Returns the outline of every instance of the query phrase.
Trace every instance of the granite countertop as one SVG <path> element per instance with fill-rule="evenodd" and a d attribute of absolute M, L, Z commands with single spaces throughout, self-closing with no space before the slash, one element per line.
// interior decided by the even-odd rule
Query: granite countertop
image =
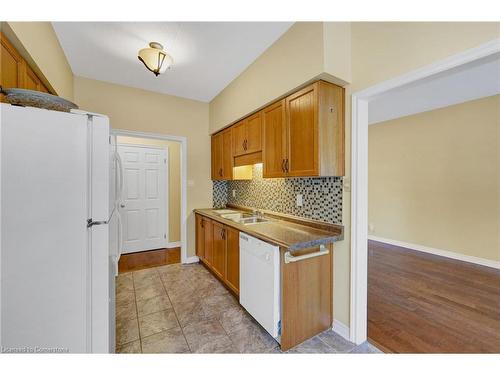
<path fill-rule="evenodd" d="M 274 244 L 292 251 L 314 247 L 338 241 L 343 239 L 343 226 L 332 226 L 331 230 L 320 229 L 315 227 L 272 217 L 265 216 L 271 221 L 246 225 L 222 217 L 216 213 L 216 209 L 195 209 L 194 212 L 234 228 L 249 235 Z M 246 212 L 241 210 L 231 208 L 231 210 L 242 212 Z"/>

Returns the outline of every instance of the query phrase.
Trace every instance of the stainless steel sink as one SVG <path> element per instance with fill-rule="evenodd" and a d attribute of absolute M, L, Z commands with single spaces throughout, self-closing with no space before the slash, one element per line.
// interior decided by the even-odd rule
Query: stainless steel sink
<path fill-rule="evenodd" d="M 248 225 L 260 223 L 267 222 L 270 220 L 262 217 L 252 216 L 253 217 L 249 217 L 238 220 L 238 222 L 244 225 Z"/>

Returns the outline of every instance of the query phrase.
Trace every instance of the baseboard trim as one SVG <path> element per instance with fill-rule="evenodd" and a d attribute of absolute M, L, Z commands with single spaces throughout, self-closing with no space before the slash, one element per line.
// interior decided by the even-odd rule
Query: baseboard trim
<path fill-rule="evenodd" d="M 182 263 L 187 264 L 199 262 L 199 258 L 196 256 L 191 256 L 193 257 L 188 257 L 185 262 Z"/>
<path fill-rule="evenodd" d="M 332 330 L 336 333 L 343 337 L 345 339 L 349 341 L 350 341 L 350 328 L 341 322 L 337 320 L 334 320 Z"/>
<path fill-rule="evenodd" d="M 486 259 L 462 254 L 452 251 L 434 248 L 416 244 L 408 243 L 401 241 L 384 238 L 371 235 L 368 235 L 368 239 L 371 240 L 388 244 L 402 247 L 418 251 L 453 259 L 466 262 L 480 265 L 497 269 L 500 269 L 500 262 L 490 260 Z"/>
<path fill-rule="evenodd" d="M 181 242 L 179 241 L 175 242 L 171 242 L 167 243 L 166 248 L 171 249 L 169 248 L 174 248 L 181 247 Z"/>

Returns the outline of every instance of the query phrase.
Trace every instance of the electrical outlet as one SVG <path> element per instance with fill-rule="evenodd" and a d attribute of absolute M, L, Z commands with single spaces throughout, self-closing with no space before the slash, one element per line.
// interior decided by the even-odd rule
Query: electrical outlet
<path fill-rule="evenodd" d="M 235 198 L 236 196 L 236 191 L 234 188 L 232 191 L 232 197 Z"/>
<path fill-rule="evenodd" d="M 302 207 L 303 205 L 303 198 L 302 194 L 297 194 L 296 199 L 296 204 L 298 207 Z"/>

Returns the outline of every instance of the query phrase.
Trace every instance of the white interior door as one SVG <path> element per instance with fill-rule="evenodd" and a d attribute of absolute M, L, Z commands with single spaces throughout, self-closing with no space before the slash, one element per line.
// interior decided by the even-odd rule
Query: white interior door
<path fill-rule="evenodd" d="M 166 247 L 167 239 L 167 201 L 166 197 L 167 189 L 167 170 L 168 162 L 166 149 L 141 146 L 118 144 L 118 152 L 121 156 L 123 167 L 123 193 L 120 205 L 120 211 L 123 223 L 123 253 L 129 253 L 162 248 Z"/>

